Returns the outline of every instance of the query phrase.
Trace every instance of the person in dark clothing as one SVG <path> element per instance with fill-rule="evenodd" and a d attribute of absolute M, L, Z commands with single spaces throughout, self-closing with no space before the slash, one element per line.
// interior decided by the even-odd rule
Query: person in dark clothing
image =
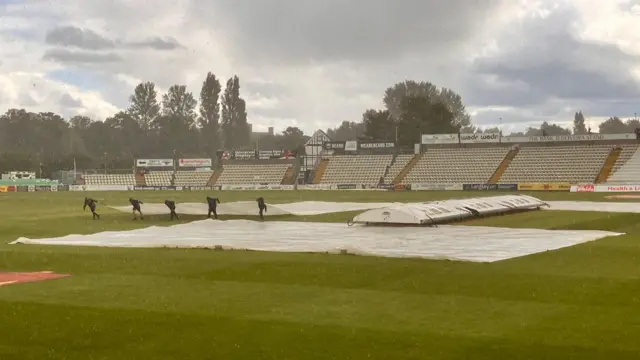
<path fill-rule="evenodd" d="M 179 218 L 176 212 L 175 213 L 176 206 L 174 201 L 169 200 L 165 200 L 164 202 L 166 206 L 170 209 L 170 220 L 173 220 L 175 215 L 175 219 L 179 220 Z"/>
<path fill-rule="evenodd" d="M 86 211 L 86 208 L 89 207 L 91 211 L 93 216 L 93 220 L 100 219 L 100 215 L 95 211 L 97 206 L 95 204 L 99 201 L 89 198 L 85 198 L 83 207 L 83 211 Z"/>
<path fill-rule="evenodd" d="M 211 218 L 212 213 L 213 214 L 215 219 L 218 219 L 217 210 L 217 206 L 220 202 L 218 198 L 207 197 L 206 199 L 208 204 L 208 218 Z"/>
<path fill-rule="evenodd" d="M 132 198 L 129 198 L 129 201 L 133 208 L 133 219 L 136 220 L 136 218 L 137 220 L 136 211 L 140 214 L 140 218 L 143 219 L 144 219 L 144 217 L 141 211 L 141 209 L 140 205 L 144 203 L 143 202 Z"/>
<path fill-rule="evenodd" d="M 264 214 L 262 213 L 267 211 L 267 206 L 265 203 L 263 198 L 261 197 L 260 197 L 255 201 L 257 201 L 259 209 L 259 217 L 260 215 L 261 219 L 264 219 L 263 215 Z"/>

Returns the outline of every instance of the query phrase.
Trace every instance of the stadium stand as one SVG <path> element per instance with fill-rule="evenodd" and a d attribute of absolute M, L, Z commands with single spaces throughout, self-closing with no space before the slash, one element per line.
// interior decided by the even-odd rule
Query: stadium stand
<path fill-rule="evenodd" d="M 151 186 L 171 186 L 172 171 L 153 171 L 145 174 L 146 185 Z"/>
<path fill-rule="evenodd" d="M 292 164 L 246 164 L 242 165 L 234 164 L 230 165 L 223 165 L 223 171 L 216 181 L 216 185 L 239 185 L 262 184 L 281 184 L 285 176 L 287 170 Z"/>
<path fill-rule="evenodd" d="M 408 165 L 411 160 L 415 155 L 413 154 L 401 154 L 397 155 L 384 178 L 384 184 L 391 184 L 405 167 Z"/>
<path fill-rule="evenodd" d="M 640 153 L 638 145 L 623 145 L 622 150 L 613 168 L 610 176 L 606 182 L 613 184 L 637 183 L 640 178 Z"/>
<path fill-rule="evenodd" d="M 84 180 L 85 184 L 90 185 L 117 185 L 136 186 L 136 180 L 134 174 L 88 174 L 84 176 Z"/>
<path fill-rule="evenodd" d="M 615 145 L 578 145 L 573 146 L 528 147 L 522 147 L 505 171 L 498 183 L 508 184 L 513 183 L 550 183 L 559 182 L 582 183 L 594 183 L 602 167 Z"/>
<path fill-rule="evenodd" d="M 487 183 L 502 161 L 509 151 L 509 147 L 493 147 L 489 148 L 435 148 L 427 150 L 422 157 L 409 172 L 402 182 L 403 184 L 420 183 L 447 184 L 456 183 Z"/>
<path fill-rule="evenodd" d="M 355 184 L 374 185 L 379 183 L 381 178 L 383 177 L 388 166 L 390 166 L 393 159 L 393 155 L 335 155 L 328 157 L 328 161 L 320 182 L 326 184 Z"/>
<path fill-rule="evenodd" d="M 206 186 L 214 171 L 177 171 L 175 177 L 174 185 L 178 186 Z"/>

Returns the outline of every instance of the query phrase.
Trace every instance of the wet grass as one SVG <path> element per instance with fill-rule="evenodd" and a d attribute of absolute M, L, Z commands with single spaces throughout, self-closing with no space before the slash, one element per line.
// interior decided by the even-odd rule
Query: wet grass
<path fill-rule="evenodd" d="M 125 205 L 130 193 L 91 193 L 101 201 L 102 221 L 94 221 L 81 209 L 84 193 L 0 194 L 0 271 L 53 271 L 73 274 L 72 278 L 0 287 L 0 360 L 51 359 L 476 359 L 638 359 L 640 331 L 640 214 L 588 212 L 541 211 L 464 222 L 460 225 L 566 229 L 596 229 L 622 232 L 626 235 L 491 264 L 331 255 L 171 249 L 131 249 L 4 245 L 20 237 L 46 237 L 170 224 L 165 215 L 148 217 L 143 221 L 132 221 L 128 214 L 110 210 L 103 205 Z M 492 195 L 496 193 L 310 191 L 261 193 L 271 203 L 302 201 L 424 201 L 464 196 Z M 134 195 L 150 203 L 169 198 L 182 202 L 202 201 L 207 194 L 197 192 L 144 192 Z M 540 199 L 602 201 L 602 194 L 535 193 Z M 345 222 L 354 212 L 303 217 L 277 217 L 282 220 Z M 219 194 L 223 202 L 253 200 L 260 195 L 250 192 L 224 192 Z"/>

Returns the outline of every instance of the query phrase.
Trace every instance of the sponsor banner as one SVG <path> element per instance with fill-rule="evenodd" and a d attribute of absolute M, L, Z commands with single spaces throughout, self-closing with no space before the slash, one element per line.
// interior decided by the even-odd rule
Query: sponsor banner
<path fill-rule="evenodd" d="M 499 143 L 501 139 L 501 133 L 478 133 L 476 134 L 460 134 L 460 143 Z"/>
<path fill-rule="evenodd" d="M 358 149 L 358 142 L 356 141 L 346 141 L 345 144 L 344 150 L 347 151 L 351 151 L 356 152 Z"/>
<path fill-rule="evenodd" d="M 396 186 L 397 185 L 391 184 L 378 184 L 377 187 L 379 189 L 391 190 L 395 190 Z"/>
<path fill-rule="evenodd" d="M 323 144 L 323 148 L 327 150 L 344 150 L 345 148 L 345 142 L 324 142 Z"/>
<path fill-rule="evenodd" d="M 171 190 L 176 190 L 176 186 L 135 186 L 134 185 L 133 190 L 140 191 L 159 191 L 164 190 L 162 191 Z"/>
<path fill-rule="evenodd" d="M 185 187 L 181 187 L 180 186 L 181 190 L 188 191 L 204 191 L 219 190 L 220 187 L 218 186 L 187 186 Z"/>
<path fill-rule="evenodd" d="M 16 189 L 17 192 L 29 192 L 29 186 L 17 186 Z"/>
<path fill-rule="evenodd" d="M 174 165 L 174 160 L 172 159 L 137 159 L 136 162 L 136 166 L 145 168 L 146 167 L 157 167 L 162 168 L 173 167 Z"/>
<path fill-rule="evenodd" d="M 278 190 L 293 190 L 295 185 L 287 185 L 273 184 L 267 185 L 250 184 L 246 185 L 221 185 L 220 190 Z"/>
<path fill-rule="evenodd" d="M 16 186 L 10 185 L 12 186 L 0 186 L 0 193 L 15 192 L 17 191 Z"/>
<path fill-rule="evenodd" d="M 570 191 L 573 192 L 595 192 L 596 185 L 592 184 L 586 184 L 582 185 L 578 185 L 572 186 Z"/>
<path fill-rule="evenodd" d="M 570 191 L 571 187 L 570 183 L 527 183 L 523 184 L 517 184 L 517 190 L 524 191 Z"/>
<path fill-rule="evenodd" d="M 298 190 L 332 190 L 332 188 L 331 184 L 308 184 L 304 185 L 298 185 Z"/>
<path fill-rule="evenodd" d="M 463 191 L 463 184 L 411 184 L 409 189 L 416 191 Z"/>
<path fill-rule="evenodd" d="M 410 185 L 400 184 L 396 184 L 398 185 L 395 185 L 394 191 L 398 192 L 402 191 L 406 191 L 411 190 L 411 189 Z"/>
<path fill-rule="evenodd" d="M 179 159 L 178 163 L 180 167 L 211 167 L 212 165 L 212 159 L 210 158 L 202 158 L 198 159 Z"/>
<path fill-rule="evenodd" d="M 588 141 L 597 141 L 620 140 L 636 140 L 636 133 L 625 133 L 623 134 L 596 134 L 574 135 L 539 136 L 533 136 L 529 137 L 525 136 L 508 136 L 502 137 L 502 143 L 516 143 L 539 142 L 565 142 Z"/>
<path fill-rule="evenodd" d="M 132 190 L 136 187 L 132 186 L 122 185 L 71 185 L 69 187 L 69 191 L 123 191 Z"/>
<path fill-rule="evenodd" d="M 51 190 L 51 186 L 35 186 L 35 191 L 38 192 L 50 192 Z"/>
<path fill-rule="evenodd" d="M 632 192 L 640 192 L 640 183 L 635 185 L 577 185 L 571 186 L 571 192 Z"/>
<path fill-rule="evenodd" d="M 463 184 L 463 190 L 468 191 L 466 190 L 477 191 L 513 191 L 518 190 L 518 184 Z"/>
<path fill-rule="evenodd" d="M 284 156 L 284 151 L 280 150 L 259 150 L 258 153 L 258 158 L 261 160 L 274 159 L 278 159 Z"/>
<path fill-rule="evenodd" d="M 378 149 L 391 148 L 395 148 L 395 142 L 362 142 L 358 144 L 360 149 Z"/>
<path fill-rule="evenodd" d="M 362 188 L 362 186 L 354 184 L 339 184 L 335 186 L 337 189 L 342 190 L 351 189 Z"/>
<path fill-rule="evenodd" d="M 421 137 L 421 144 L 454 144 L 459 143 L 459 137 L 457 133 L 452 134 L 423 134 Z"/>
<path fill-rule="evenodd" d="M 35 192 L 36 190 L 34 185 L 29 185 L 28 188 L 28 192 Z"/>
<path fill-rule="evenodd" d="M 233 158 L 237 160 L 252 160 L 256 159 L 256 151 L 254 150 L 236 150 L 238 151 L 234 151 L 234 155 Z"/>

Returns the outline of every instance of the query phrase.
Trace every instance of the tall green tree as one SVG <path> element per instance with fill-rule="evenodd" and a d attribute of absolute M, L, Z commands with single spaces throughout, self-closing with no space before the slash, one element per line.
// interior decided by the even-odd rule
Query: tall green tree
<path fill-rule="evenodd" d="M 562 127 L 556 124 L 551 124 L 545 121 L 541 124 L 540 128 L 528 127 L 523 136 L 542 136 L 544 133 L 548 136 L 571 135 L 571 130 Z"/>
<path fill-rule="evenodd" d="M 10 109 L 0 117 L 0 133 L 1 143 L 3 147 L 2 151 L 13 153 L 21 153 L 25 154 L 38 152 L 40 148 L 39 139 L 39 125 L 37 119 L 37 114 L 31 113 L 23 109 Z"/>
<path fill-rule="evenodd" d="M 304 134 L 302 130 L 297 127 L 287 127 L 278 138 L 277 144 L 278 148 L 285 150 L 291 150 L 296 149 L 304 145 L 309 138 L 309 137 Z"/>
<path fill-rule="evenodd" d="M 154 83 L 150 82 L 139 83 L 135 88 L 133 93 L 129 98 L 130 105 L 129 103 L 128 113 L 139 123 L 139 126 L 145 134 L 153 125 L 160 113 L 161 109 L 157 99 L 157 92 Z"/>
<path fill-rule="evenodd" d="M 188 92 L 185 85 L 174 85 L 169 88 L 167 93 L 162 95 L 162 115 L 160 118 L 160 125 L 158 143 L 160 146 L 158 150 L 162 152 L 165 156 L 169 156 L 174 150 L 179 152 L 183 157 L 194 152 L 197 145 L 195 139 L 197 131 L 195 128 L 195 113 L 196 101 L 192 93 Z"/>
<path fill-rule="evenodd" d="M 575 113 L 574 117 L 573 128 L 573 134 L 586 134 L 588 131 L 585 122 L 585 118 L 581 111 Z"/>
<path fill-rule="evenodd" d="M 224 147 L 228 149 L 239 149 L 248 145 L 250 140 L 249 127 L 247 122 L 246 105 L 244 101 L 240 96 L 240 84 L 238 76 L 234 76 L 227 81 L 226 87 L 221 102 L 221 126 L 224 142 Z"/>
<path fill-rule="evenodd" d="M 395 141 L 396 136 L 397 124 L 388 110 L 379 111 L 379 110 L 368 109 L 363 115 L 362 121 L 365 128 L 364 137 L 370 140 L 386 140 Z"/>
<path fill-rule="evenodd" d="M 198 123 L 200 125 L 203 148 L 208 155 L 213 156 L 219 147 L 220 143 L 219 133 L 220 109 L 219 99 L 221 91 L 221 85 L 219 81 L 213 73 L 209 72 L 203 82 L 200 94 L 199 114 Z"/>
<path fill-rule="evenodd" d="M 359 138 L 363 138 L 366 130 L 365 124 L 361 122 L 357 122 L 343 121 L 340 125 L 334 128 L 327 129 L 326 133 L 329 137 L 335 141 L 340 141 L 355 140 Z"/>
<path fill-rule="evenodd" d="M 627 126 L 619 117 L 615 116 L 609 118 L 603 122 L 599 126 L 599 132 L 605 134 L 610 134 L 625 133 L 630 131 Z"/>
<path fill-rule="evenodd" d="M 402 115 L 398 123 L 398 140 L 399 146 L 406 147 L 413 147 L 413 144 L 419 143 L 421 134 L 456 133 L 459 128 L 454 118 L 455 116 L 449 109 L 447 105 L 440 102 L 433 102 L 428 98 L 420 96 L 410 96 L 404 98 L 401 108 L 402 110 Z"/>
<path fill-rule="evenodd" d="M 461 96 L 451 89 L 443 88 L 438 89 L 434 84 L 425 81 L 419 82 L 412 80 L 409 80 L 395 84 L 391 87 L 387 88 L 384 94 L 383 101 L 386 108 L 395 119 L 399 119 L 402 115 L 404 99 L 408 97 L 415 98 L 423 98 L 428 99 L 432 104 L 439 103 L 446 106 L 453 115 L 453 123 L 460 126 L 460 128 L 470 125 L 471 119 L 462 100 Z"/>
<path fill-rule="evenodd" d="M 114 134 L 114 141 L 118 143 L 119 147 L 119 154 L 116 154 L 123 158 L 136 158 L 142 156 L 144 151 L 143 144 L 140 143 L 140 139 L 143 139 L 143 135 L 145 130 L 141 127 L 139 122 L 128 112 L 121 111 L 106 119 L 104 122 L 110 125 Z"/>
<path fill-rule="evenodd" d="M 235 109 L 235 125 L 238 130 L 237 135 L 237 140 L 240 147 L 246 147 L 250 143 L 251 133 L 247 117 L 246 103 L 243 98 L 239 97 Z"/>

